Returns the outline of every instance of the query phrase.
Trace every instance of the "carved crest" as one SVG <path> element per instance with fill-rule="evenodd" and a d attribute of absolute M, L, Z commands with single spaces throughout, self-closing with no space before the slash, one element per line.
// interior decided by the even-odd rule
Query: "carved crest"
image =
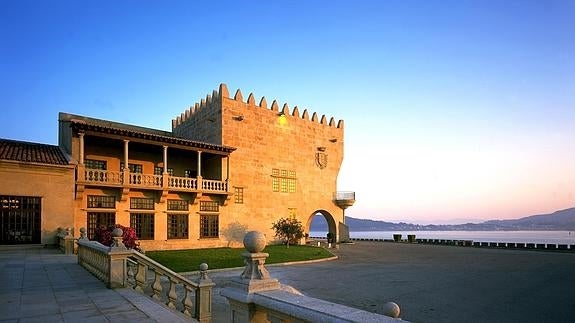
<path fill-rule="evenodd" d="M 320 169 L 324 169 L 327 165 L 327 154 L 326 154 L 323 152 L 317 152 L 316 155 L 316 164 Z"/>

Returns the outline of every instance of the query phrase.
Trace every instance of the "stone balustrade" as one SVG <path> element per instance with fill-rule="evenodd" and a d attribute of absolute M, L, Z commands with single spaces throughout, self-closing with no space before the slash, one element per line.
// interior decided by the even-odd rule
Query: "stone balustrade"
<path fill-rule="evenodd" d="M 242 254 L 246 265 L 242 274 L 238 277 L 227 287 L 222 290 L 221 294 L 226 297 L 230 305 L 230 315 L 229 322 L 237 323 L 258 322 L 406 322 L 396 318 L 400 315 L 399 306 L 391 302 L 385 304 L 387 316 L 369 312 L 321 300 L 303 295 L 291 287 L 280 284 L 278 280 L 271 277 L 265 267 L 265 259 L 270 255 L 262 252 L 266 244 L 265 236 L 259 232 L 251 231 L 244 238 L 244 245 L 248 251 Z"/>
<path fill-rule="evenodd" d="M 61 251 L 68 255 L 74 254 L 75 244 L 75 240 L 72 234 L 71 233 L 71 228 L 65 228 L 67 229 L 59 228 L 58 227 L 57 240 L 58 240 L 57 244 Z"/>
<path fill-rule="evenodd" d="M 126 179 L 124 179 L 124 172 L 118 172 L 105 170 L 89 169 L 85 169 L 78 178 L 78 183 L 87 184 L 94 184 L 116 186 L 120 186 L 124 185 L 133 187 L 157 189 L 171 189 L 187 191 L 196 191 L 200 190 L 209 192 L 224 193 L 228 192 L 228 181 L 204 179 L 200 177 L 195 178 L 168 176 L 165 180 L 163 175 L 157 175 L 138 173 L 132 173 L 126 172 Z"/>
<path fill-rule="evenodd" d="M 202 179 L 202 190 L 206 191 L 227 192 L 227 182 L 223 181 L 213 180 Z"/>
<path fill-rule="evenodd" d="M 129 183 L 134 186 L 151 187 L 162 188 L 162 175 L 156 175 L 137 173 L 129 173 Z"/>
<path fill-rule="evenodd" d="M 113 231 L 114 241 L 110 248 L 95 241 L 89 241 L 85 236 L 85 229 L 81 228 L 82 236 L 78 241 L 78 263 L 87 270 L 105 283 L 108 288 L 121 288 L 128 287 L 147 295 L 163 303 L 169 308 L 183 312 L 184 314 L 201 322 L 212 322 L 212 290 L 215 285 L 207 275 L 208 265 L 200 264 L 200 274 L 197 281 L 191 281 L 140 253 L 134 250 L 128 249 L 122 244 L 122 230 L 118 228 Z"/>
<path fill-rule="evenodd" d="M 177 188 L 186 189 L 197 190 L 197 179 L 195 178 L 183 177 L 169 176 L 168 187 L 171 188 Z"/>

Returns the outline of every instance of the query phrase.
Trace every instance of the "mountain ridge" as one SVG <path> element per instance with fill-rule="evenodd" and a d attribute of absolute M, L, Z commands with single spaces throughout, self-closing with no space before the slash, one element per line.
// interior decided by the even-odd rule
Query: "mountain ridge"
<path fill-rule="evenodd" d="M 528 216 L 517 219 L 503 220 L 490 220 L 479 223 L 470 223 L 450 225 L 446 224 L 434 224 L 424 225 L 401 222 L 397 223 L 375 220 L 346 217 L 346 223 L 350 231 L 386 231 L 401 230 L 424 231 L 528 231 L 551 231 L 556 230 L 575 231 L 575 207 L 548 213 Z M 320 231 L 325 229 L 323 215 L 320 222 L 314 219 L 309 231 Z"/>

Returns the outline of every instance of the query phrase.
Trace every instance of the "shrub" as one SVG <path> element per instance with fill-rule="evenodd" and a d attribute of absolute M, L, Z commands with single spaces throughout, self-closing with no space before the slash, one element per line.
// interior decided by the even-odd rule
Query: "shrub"
<path fill-rule="evenodd" d="M 300 239 L 304 237 L 304 233 L 302 223 L 296 219 L 290 218 L 280 218 L 277 222 L 273 223 L 272 227 L 275 231 L 277 237 L 283 240 L 286 244 L 289 249 L 289 244 L 297 244 Z"/>
<path fill-rule="evenodd" d="M 141 252 L 135 229 L 130 227 L 126 227 L 119 224 L 115 224 L 117 225 L 107 227 L 103 226 L 99 226 L 95 231 L 95 240 L 101 243 L 106 246 L 111 246 L 113 241 L 112 232 L 115 228 L 120 228 L 123 232 L 123 242 L 125 246 L 129 249 L 133 249 Z"/>

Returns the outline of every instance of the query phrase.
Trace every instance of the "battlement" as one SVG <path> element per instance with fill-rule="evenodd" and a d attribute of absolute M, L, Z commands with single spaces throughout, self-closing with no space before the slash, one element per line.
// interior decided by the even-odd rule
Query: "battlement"
<path fill-rule="evenodd" d="M 222 107 L 222 103 L 224 98 L 228 99 L 251 106 L 269 110 L 281 115 L 291 116 L 297 118 L 336 128 L 343 128 L 344 124 L 343 120 L 335 121 L 334 117 L 329 118 L 324 115 L 320 115 L 313 111 L 310 118 L 310 113 L 306 108 L 300 116 L 299 108 L 296 106 L 290 111 L 288 104 L 284 103 L 280 111 L 278 102 L 274 99 L 269 109 L 265 95 L 260 99 L 259 104 L 256 104 L 254 93 L 250 93 L 246 101 L 244 101 L 241 90 L 237 89 L 233 98 L 231 98 L 226 84 L 222 83 L 217 91 L 215 89 L 210 96 L 209 93 L 205 99 L 201 99 L 201 101 L 188 109 L 172 120 L 172 130 L 187 123 L 191 119 L 205 110 L 214 110 Z"/>

